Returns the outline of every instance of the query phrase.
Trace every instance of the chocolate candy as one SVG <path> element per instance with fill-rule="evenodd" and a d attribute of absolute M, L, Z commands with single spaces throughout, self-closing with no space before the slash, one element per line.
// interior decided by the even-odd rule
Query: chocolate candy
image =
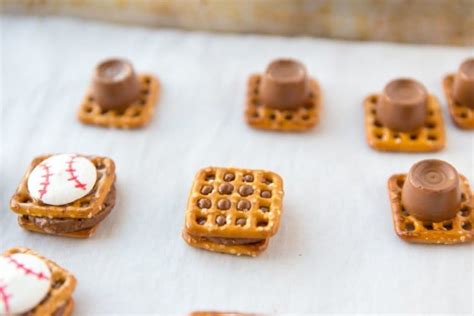
<path fill-rule="evenodd" d="M 139 98 L 140 94 L 140 84 L 132 66 L 128 61 L 121 59 L 109 59 L 102 62 L 96 67 L 92 84 L 92 95 L 103 110 L 110 110 L 123 111 L 131 104 Z"/>
<path fill-rule="evenodd" d="M 219 186 L 218 190 L 220 194 L 224 194 L 228 195 L 232 193 L 234 189 L 233 185 L 229 183 L 224 183 Z"/>
<path fill-rule="evenodd" d="M 455 77 L 454 81 L 453 90 L 453 97 L 456 101 L 462 105 L 474 108 L 474 58 L 471 58 L 464 61 L 460 66 L 458 72 Z"/>
<path fill-rule="evenodd" d="M 302 106 L 307 99 L 309 94 L 309 81 L 306 70 L 303 64 L 295 60 L 289 59 L 278 59 L 271 62 L 268 66 L 261 80 L 261 96 L 263 103 L 272 108 L 286 110 L 296 109 Z"/>
<path fill-rule="evenodd" d="M 252 194 L 253 194 L 254 190 L 253 190 L 252 186 L 248 185 L 244 185 L 239 188 L 239 193 L 240 195 L 246 197 L 244 196 L 248 196 Z"/>
<path fill-rule="evenodd" d="M 428 94 L 424 86 L 415 80 L 402 78 L 394 80 L 388 83 L 385 87 L 382 95 L 376 109 L 376 118 L 380 123 L 389 128 L 396 131 L 406 132 L 415 131 L 424 125 L 427 115 L 427 108 Z"/>
<path fill-rule="evenodd" d="M 459 210 L 461 203 L 461 192 L 459 176 L 455 168 L 446 162 L 439 160 L 434 159 L 430 160 L 423 160 L 413 165 L 408 174 L 402 189 L 402 204 L 408 213 L 420 220 L 431 222 L 438 222 L 454 218 Z"/>

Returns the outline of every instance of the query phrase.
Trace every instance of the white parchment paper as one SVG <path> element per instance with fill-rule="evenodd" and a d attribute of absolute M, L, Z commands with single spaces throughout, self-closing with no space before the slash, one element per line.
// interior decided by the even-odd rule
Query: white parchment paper
<path fill-rule="evenodd" d="M 441 85 L 442 75 L 456 69 L 463 59 L 474 55 L 474 49 L 373 43 L 342 42 L 310 38 L 293 38 L 195 33 L 119 26 L 58 18 L 1 17 L 1 105 L 2 111 L 0 245 L 2 250 L 14 246 L 28 246 L 55 260 L 75 274 L 79 282 L 75 293 L 76 315 L 123 314 L 183 314 L 198 309 L 269 313 L 357 312 L 362 313 L 473 313 L 473 245 L 429 246 L 409 244 L 398 239 L 393 230 L 386 183 L 390 174 L 407 171 L 414 162 L 426 158 L 441 158 L 452 163 L 473 182 L 473 134 L 456 128 L 449 119 Z M 284 177 L 286 194 L 281 228 L 264 254 L 254 259 L 215 254 L 188 247 L 180 237 L 188 191 L 196 170 L 209 165 L 271 169 Z M 15 215 L 9 211 L 8 202 L 27 166 L 36 155 L 53 152 L 75 152 L 110 156 L 116 161 L 118 198 L 114 211 L 90 240 L 76 240 L 29 233 L 17 227 Z M 366 145 L 363 124 L 362 99 L 369 93 L 381 90 L 386 82 L 398 76 L 411 76 L 423 82 L 430 91 L 440 98 L 446 123 L 448 144 L 443 152 L 432 154 L 400 154 L 375 152 Z M 262 71 L 271 59 L 280 56 L 299 58 L 320 82 L 325 98 L 320 126 L 305 135 L 262 132 L 248 128 L 243 119 L 246 80 L 250 73 Z M 153 121 L 146 129 L 133 131 L 101 129 L 79 124 L 75 115 L 89 82 L 94 64 L 110 55 L 130 58 L 138 72 L 147 71 L 159 75 L 163 90 Z"/>

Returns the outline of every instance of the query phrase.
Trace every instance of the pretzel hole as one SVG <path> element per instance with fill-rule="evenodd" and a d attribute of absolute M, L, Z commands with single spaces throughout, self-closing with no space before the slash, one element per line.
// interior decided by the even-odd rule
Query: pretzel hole
<path fill-rule="evenodd" d="M 425 229 L 429 230 L 433 230 L 434 228 L 432 223 L 425 223 L 422 225 L 426 228 Z"/>
<path fill-rule="evenodd" d="M 448 230 L 448 231 L 453 229 L 453 223 L 451 222 L 447 222 L 443 224 L 444 229 Z"/>
<path fill-rule="evenodd" d="M 224 215 L 220 215 L 218 216 L 217 216 L 215 221 L 218 226 L 224 226 L 227 222 L 227 220 L 225 216 Z"/>
<path fill-rule="evenodd" d="M 254 106 L 258 106 L 258 99 L 257 98 L 253 98 L 252 97 L 251 102 Z"/>
<path fill-rule="evenodd" d="M 370 111 L 371 115 L 374 115 L 375 117 L 376 113 L 376 109 L 374 108 L 373 107 Z"/>
<path fill-rule="evenodd" d="M 464 222 L 462 225 L 462 229 L 468 231 L 472 230 L 472 224 L 469 222 Z"/>
<path fill-rule="evenodd" d="M 254 94 L 257 95 L 258 95 L 259 92 L 258 87 L 255 87 L 253 91 Z"/>
<path fill-rule="evenodd" d="M 205 181 L 211 181 L 215 180 L 215 173 L 207 173 L 205 176 Z"/>
<path fill-rule="evenodd" d="M 225 173 L 223 179 L 224 177 L 224 181 L 229 182 L 231 182 L 235 180 L 235 174 L 233 173 Z"/>
<path fill-rule="evenodd" d="M 270 210 L 270 205 L 266 204 L 260 204 L 259 206 L 259 210 L 264 213 L 268 213 Z"/>
<path fill-rule="evenodd" d="M 32 201 L 31 197 L 28 195 L 24 195 L 26 196 L 20 196 L 18 199 L 20 203 L 31 203 Z"/>
<path fill-rule="evenodd" d="M 428 140 L 433 141 L 435 141 L 439 138 L 435 135 L 431 134 L 429 135 L 428 136 Z"/>
<path fill-rule="evenodd" d="M 268 220 L 259 220 L 257 223 L 257 227 L 264 227 L 268 226 Z"/>
<path fill-rule="evenodd" d="M 305 121 L 309 120 L 310 116 L 308 114 L 304 114 L 301 118 L 303 118 L 301 119 Z"/>
<path fill-rule="evenodd" d="M 207 218 L 204 216 L 200 216 L 196 218 L 196 223 L 199 225 L 203 225 L 207 222 Z"/>
<path fill-rule="evenodd" d="M 410 137 L 411 140 L 414 141 L 418 139 L 418 135 L 416 134 L 411 134 Z"/>
<path fill-rule="evenodd" d="M 369 100 L 370 103 L 375 104 L 377 103 L 378 97 L 374 95 L 375 96 L 371 96 Z"/>
<path fill-rule="evenodd" d="M 454 104 L 456 107 L 462 107 L 462 104 L 457 101 L 455 101 Z"/>
<path fill-rule="evenodd" d="M 461 202 L 463 202 L 467 200 L 466 194 L 465 193 L 461 193 Z"/>
<path fill-rule="evenodd" d="M 204 195 L 209 195 L 213 190 L 213 186 L 209 185 L 203 185 L 201 188 L 200 193 Z"/>
<path fill-rule="evenodd" d="M 80 207 L 85 208 L 89 206 L 90 206 L 90 202 L 88 201 L 81 201 L 80 203 Z"/>
<path fill-rule="evenodd" d="M 375 131 L 374 133 L 374 137 L 379 140 L 382 140 L 383 137 L 383 133 L 379 131 Z"/>
<path fill-rule="evenodd" d="M 436 123 L 432 122 L 428 122 L 426 125 L 427 128 L 430 129 L 434 129 L 436 127 Z"/>
<path fill-rule="evenodd" d="M 273 183 L 273 179 L 271 177 L 267 176 L 265 176 L 262 180 L 261 182 L 265 184 L 269 185 Z"/>
<path fill-rule="evenodd" d="M 89 105 L 87 105 L 84 107 L 84 111 L 87 113 L 92 113 L 93 111 L 93 107 Z"/>
<path fill-rule="evenodd" d="M 251 174 L 245 174 L 243 177 L 243 181 L 246 182 L 253 182 L 254 180 L 254 176 Z"/>
<path fill-rule="evenodd" d="M 413 222 L 410 222 L 406 223 L 405 227 L 405 231 L 413 231 L 415 230 L 415 226 Z"/>
<path fill-rule="evenodd" d="M 144 95 L 148 95 L 149 94 L 149 90 L 147 89 L 145 89 L 140 92 Z"/>
<path fill-rule="evenodd" d="M 276 119 L 276 115 L 273 113 L 271 114 L 270 114 L 268 118 L 273 121 L 274 120 Z"/>
<path fill-rule="evenodd" d="M 144 80 L 145 84 L 148 84 L 146 85 L 150 84 L 151 80 L 150 77 L 145 77 Z"/>
<path fill-rule="evenodd" d="M 431 109 L 430 108 L 427 112 L 428 117 L 429 116 L 433 116 L 434 115 L 434 111 Z"/>
<path fill-rule="evenodd" d="M 109 110 L 101 108 L 100 109 L 100 114 L 103 115 L 107 114 L 109 111 Z"/>
<path fill-rule="evenodd" d="M 139 104 L 143 106 L 144 105 L 146 104 L 146 98 L 141 98 L 139 102 Z"/>
<path fill-rule="evenodd" d="M 241 218 L 237 218 L 235 224 L 238 226 L 245 226 L 245 225 L 247 221 L 247 219 L 242 217 Z"/>
<path fill-rule="evenodd" d="M 461 112 L 460 115 L 460 117 L 464 119 L 467 118 L 467 112 Z"/>
<path fill-rule="evenodd" d="M 377 120 L 374 121 L 374 126 L 378 127 L 379 128 L 383 127 L 383 125 Z"/>
<path fill-rule="evenodd" d="M 401 137 L 399 133 L 394 133 L 393 132 L 392 137 L 397 140 L 401 138 L 399 137 Z"/>
<path fill-rule="evenodd" d="M 258 118 L 259 117 L 259 113 L 256 111 L 252 113 L 251 116 L 253 118 Z"/>
<path fill-rule="evenodd" d="M 303 107 L 307 110 L 311 110 L 314 106 L 313 102 L 309 101 L 311 102 L 305 103 Z"/>
<path fill-rule="evenodd" d="M 401 210 L 401 214 L 406 217 L 410 215 L 409 214 L 406 209 L 402 206 Z"/>
<path fill-rule="evenodd" d="M 293 119 L 293 115 L 291 114 L 286 114 L 285 117 L 286 120 L 292 120 Z"/>
<path fill-rule="evenodd" d="M 268 190 L 263 190 L 262 192 L 261 190 L 260 196 L 263 198 L 271 198 L 272 196 L 272 192 Z"/>
<path fill-rule="evenodd" d="M 52 286 L 53 289 L 57 289 L 61 287 L 65 282 L 65 279 L 63 278 L 59 278 L 55 280 L 54 280 L 51 286 Z"/>
<path fill-rule="evenodd" d="M 470 215 L 471 210 L 468 208 L 470 207 L 464 206 L 461 209 L 461 216 L 466 217 Z"/>
<path fill-rule="evenodd" d="M 93 96 L 89 96 L 88 99 L 89 102 L 94 102 L 94 97 Z"/>

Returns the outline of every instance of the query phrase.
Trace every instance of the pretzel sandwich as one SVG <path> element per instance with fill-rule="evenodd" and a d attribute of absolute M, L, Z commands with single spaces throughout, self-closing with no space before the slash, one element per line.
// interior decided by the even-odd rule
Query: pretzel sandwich
<path fill-rule="evenodd" d="M 91 156 L 81 156 L 74 154 L 70 155 L 45 155 L 35 158 L 30 164 L 10 202 L 11 209 L 18 214 L 18 221 L 20 226 L 29 231 L 69 237 L 86 238 L 92 235 L 96 230 L 98 225 L 109 215 L 115 204 L 116 193 L 115 188 L 115 163 L 110 159 L 105 157 Z M 53 200 L 55 194 L 63 197 L 66 193 L 77 194 L 87 183 L 90 187 L 90 191 L 79 192 L 80 196 L 76 196 L 57 203 Z M 84 177 L 84 172 L 80 174 L 82 165 L 80 163 L 82 159 L 82 164 L 90 162 L 94 178 L 89 182 Z M 41 183 L 39 183 L 41 197 L 37 196 L 37 191 L 32 183 L 36 172 L 38 170 Z M 53 177 L 58 177 L 65 172 L 66 180 L 62 181 Z M 58 169 L 63 165 L 61 159 L 68 159 L 68 165 L 64 164 L 64 169 Z M 51 169 L 50 173 L 46 173 L 48 164 Z M 47 200 L 48 194 L 51 196 L 51 200 Z M 52 159 L 59 159 L 56 163 Z"/>
<path fill-rule="evenodd" d="M 7 315 L 10 312 L 16 313 L 12 309 L 25 307 L 26 302 L 38 294 L 34 292 L 34 288 L 38 289 L 37 284 L 33 283 L 35 278 L 46 278 L 49 285 L 44 297 L 39 303 L 31 309 L 20 314 L 30 316 L 71 316 L 74 305 L 72 294 L 76 286 L 76 280 L 74 276 L 54 262 L 46 258 L 27 248 L 11 248 L 3 254 L 4 258 L 10 259 L 11 264 L 16 265 L 19 274 L 16 278 L 12 278 L 13 282 L 18 282 L 18 278 L 24 277 L 25 278 L 33 278 L 33 280 L 29 280 L 30 287 L 21 289 L 21 292 L 13 293 L 16 284 L 4 284 L 2 288 L 4 291 L 3 300 L 0 300 L 0 306 L 7 310 Z M 46 264 L 48 270 L 46 275 L 37 273 L 31 266 L 24 262 L 20 262 L 21 258 L 20 256 L 26 255 L 35 257 Z M 18 298 L 18 296 L 23 296 L 23 298 Z M 9 273 L 7 271 L 2 273 Z"/>
<path fill-rule="evenodd" d="M 283 182 L 280 176 L 272 172 L 260 170 L 229 168 L 210 167 L 200 170 L 196 175 L 192 186 L 185 216 L 185 227 L 183 231 L 183 238 L 191 246 L 211 251 L 236 255 L 256 256 L 266 249 L 270 238 L 278 231 L 282 209 L 283 189 Z"/>

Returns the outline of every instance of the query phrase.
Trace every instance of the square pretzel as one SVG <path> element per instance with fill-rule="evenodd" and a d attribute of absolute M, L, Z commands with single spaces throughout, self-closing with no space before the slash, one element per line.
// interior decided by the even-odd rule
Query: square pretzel
<path fill-rule="evenodd" d="M 468 181 L 464 176 L 460 176 L 461 181 L 462 201 L 458 212 L 455 218 L 441 222 L 431 223 L 425 223 L 410 215 L 401 203 L 402 188 L 407 174 L 397 174 L 389 178 L 388 183 L 388 188 L 394 226 L 396 232 L 399 237 L 409 242 L 431 244 L 452 244 L 469 242 L 474 239 L 474 211 L 472 206 L 473 198 L 471 190 Z"/>
<path fill-rule="evenodd" d="M 384 125 L 376 119 L 376 107 L 380 95 L 374 94 L 369 96 L 364 100 L 365 122 L 366 139 L 370 147 L 382 151 L 405 152 L 434 152 L 443 149 L 445 145 L 445 130 L 442 115 L 439 104 L 435 96 L 429 94 L 428 101 L 427 118 L 424 126 L 415 132 L 402 132 L 394 131 Z"/>
<path fill-rule="evenodd" d="M 159 95 L 160 87 L 158 79 L 152 75 L 142 74 L 137 77 L 139 78 L 141 89 L 141 94 L 138 100 L 128 106 L 124 113 L 119 113 L 114 110 L 103 110 L 95 100 L 90 90 L 86 95 L 81 105 L 78 113 L 78 117 L 81 122 L 85 124 L 95 125 L 105 127 L 129 129 L 141 127 L 145 125 L 151 120 L 157 100 Z"/>
<path fill-rule="evenodd" d="M 281 110 L 271 108 L 262 103 L 260 93 L 260 85 L 261 75 L 255 74 L 249 77 L 248 83 L 245 115 L 247 123 L 254 128 L 278 131 L 305 131 L 311 129 L 318 123 L 322 104 L 321 100 L 322 98 L 320 89 L 316 80 L 312 78 L 309 79 L 310 89 L 310 93 L 306 102 L 303 106 L 295 110 Z"/>
<path fill-rule="evenodd" d="M 230 168 L 209 167 L 201 170 L 196 174 L 191 190 L 185 216 L 185 226 L 183 234 L 184 239 L 192 246 L 214 251 L 255 256 L 266 248 L 268 244 L 268 239 L 278 231 L 282 211 L 283 187 L 283 182 L 280 176 L 270 171 Z M 241 245 L 226 245 L 214 243 L 206 238 L 262 239 L 256 243 Z M 232 188 L 231 192 L 222 193 L 219 188 L 224 184 L 230 184 Z M 220 200 L 229 201 L 228 209 L 220 209 L 218 205 Z M 210 205 L 206 208 L 201 208 L 199 204 L 201 200 L 206 200 Z M 251 191 L 244 195 L 240 192 L 242 187 L 251 187 Z M 238 209 L 238 203 L 248 203 L 248 207 L 244 209 Z M 218 217 L 225 217 L 225 223 L 218 224 Z M 227 175 L 232 175 L 232 180 L 226 179 Z"/>
<path fill-rule="evenodd" d="M 40 201 L 33 199 L 29 193 L 27 185 L 29 176 L 35 167 L 43 161 L 52 155 L 44 155 L 36 158 L 30 164 L 10 202 L 10 208 L 16 213 L 22 215 L 28 215 L 36 217 L 63 218 L 92 218 L 100 212 L 109 193 L 113 187 L 115 180 L 115 164 L 110 158 L 95 156 L 87 156 L 95 166 L 97 171 L 97 181 L 89 194 L 69 204 L 57 206 L 44 204 Z"/>
<path fill-rule="evenodd" d="M 469 107 L 458 102 L 454 100 L 453 95 L 453 87 L 455 75 L 451 74 L 446 76 L 443 80 L 443 86 L 445 95 L 448 103 L 448 107 L 451 118 L 455 124 L 459 127 L 463 129 L 474 129 L 474 108 Z"/>
<path fill-rule="evenodd" d="M 11 248 L 2 255 L 8 256 L 19 253 L 28 254 L 38 257 L 46 263 L 51 272 L 51 277 L 52 283 L 48 294 L 44 300 L 32 310 L 27 314 L 33 316 L 54 315 L 57 310 L 62 308 L 64 312 L 60 315 L 67 316 L 71 315 L 74 304 L 72 297 L 72 294 L 76 286 L 77 282 L 74 276 L 54 262 L 27 248 Z"/>

